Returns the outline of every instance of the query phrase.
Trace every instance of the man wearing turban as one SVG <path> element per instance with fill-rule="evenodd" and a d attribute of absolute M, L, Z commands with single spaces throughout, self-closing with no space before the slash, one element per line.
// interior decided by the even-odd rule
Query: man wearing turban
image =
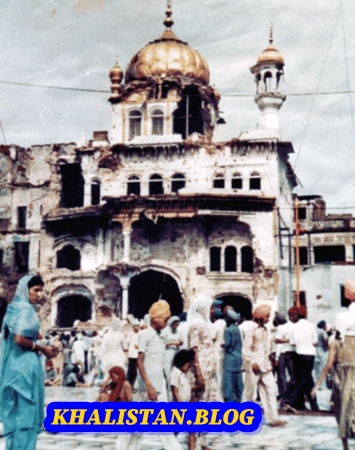
<path fill-rule="evenodd" d="M 167 392 L 166 383 L 164 375 L 164 365 L 165 345 L 160 333 L 166 326 L 171 314 L 169 304 L 164 300 L 159 300 L 153 304 L 149 310 L 150 325 L 140 333 L 138 343 L 138 360 L 137 364 L 139 373 L 138 382 L 138 394 L 134 401 L 152 401 L 167 402 Z M 133 433 L 135 434 L 122 434 L 118 436 L 116 446 L 117 450 L 125 449 L 129 450 L 134 449 L 139 449 L 142 438 L 142 434 Z M 173 434 L 163 433 L 159 435 L 162 445 L 165 450 L 182 450 L 176 438 Z"/>
<path fill-rule="evenodd" d="M 269 322 L 271 310 L 269 305 L 264 304 L 256 307 L 253 313 L 255 323 L 253 327 L 246 333 L 243 345 L 243 366 L 245 370 L 245 382 L 242 401 L 253 401 L 255 390 L 258 389 L 266 420 L 270 425 L 275 427 L 287 425 L 279 419 L 277 408 L 277 387 L 275 379 L 272 372 L 272 367 L 270 359 L 271 347 L 270 331 L 265 325 Z"/>
<path fill-rule="evenodd" d="M 224 344 L 225 355 L 223 371 L 223 394 L 225 402 L 234 401 L 240 403 L 242 398 L 243 389 L 242 364 L 242 340 L 240 332 L 237 325 L 240 321 L 240 314 L 237 313 L 231 308 L 227 310 L 225 315 L 226 319 L 226 327 L 224 333 Z"/>
<path fill-rule="evenodd" d="M 316 352 L 316 347 L 318 340 L 318 334 L 315 325 L 307 320 L 307 309 L 305 305 L 302 305 L 297 308 L 297 312 L 299 319 L 294 325 L 292 331 L 290 339 L 291 344 L 295 346 L 295 384 L 290 394 L 287 399 L 286 408 L 291 411 L 296 412 L 297 405 L 303 400 L 305 394 L 308 399 L 312 410 L 317 411 L 318 409 L 317 399 L 311 397 L 311 392 L 314 386 L 314 382 L 312 374 Z"/>

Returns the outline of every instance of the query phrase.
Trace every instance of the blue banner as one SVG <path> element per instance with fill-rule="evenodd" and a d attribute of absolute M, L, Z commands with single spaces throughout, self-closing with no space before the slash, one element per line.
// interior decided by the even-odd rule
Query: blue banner
<path fill-rule="evenodd" d="M 47 414 L 43 425 L 47 431 L 55 433 L 61 432 L 128 433 L 200 432 L 218 433 L 223 432 L 233 433 L 237 432 L 248 433 L 254 433 L 261 430 L 263 420 L 261 408 L 257 403 L 251 402 L 238 403 L 230 402 L 226 403 L 218 402 L 207 403 L 203 402 L 192 403 L 180 402 L 119 402 L 115 403 L 81 402 L 50 402 L 47 407 Z"/>

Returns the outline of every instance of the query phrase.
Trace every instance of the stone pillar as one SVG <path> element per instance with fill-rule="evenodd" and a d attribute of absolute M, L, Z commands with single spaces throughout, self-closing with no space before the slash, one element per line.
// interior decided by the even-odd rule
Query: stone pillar
<path fill-rule="evenodd" d="M 206 267 L 208 262 L 207 260 L 206 249 L 202 244 L 203 243 L 199 243 L 200 247 L 198 248 L 197 255 L 197 267 Z"/>
<path fill-rule="evenodd" d="M 104 232 L 102 228 L 101 228 L 97 231 L 96 236 L 96 266 L 101 266 L 104 262 L 105 253 L 104 242 Z"/>
<path fill-rule="evenodd" d="M 220 272 L 224 273 L 225 271 L 225 246 L 223 245 L 224 246 L 220 246 Z"/>
<path fill-rule="evenodd" d="M 84 190 L 84 207 L 86 206 L 90 206 L 91 204 L 91 183 L 88 178 L 90 177 L 86 177 L 85 179 Z"/>
<path fill-rule="evenodd" d="M 130 254 L 131 234 L 131 230 L 124 230 L 123 233 L 124 240 L 123 255 L 122 262 L 126 263 L 127 265 L 130 261 Z"/>
<path fill-rule="evenodd" d="M 236 265 L 236 269 L 237 273 L 240 273 L 241 271 L 241 249 L 242 247 L 240 245 L 236 248 L 237 252 Z"/>
<path fill-rule="evenodd" d="M 345 246 L 346 258 L 346 262 L 352 262 L 354 261 L 353 248 L 351 245 L 347 245 Z"/>
<path fill-rule="evenodd" d="M 128 264 L 130 263 L 130 253 L 131 241 L 132 223 L 129 219 L 123 223 L 122 228 L 122 232 L 124 240 L 123 251 L 123 255 L 122 262 Z"/>
<path fill-rule="evenodd" d="M 127 318 L 128 312 L 129 292 L 129 288 L 130 282 L 129 284 L 129 279 L 121 279 L 122 295 L 121 314 L 121 318 L 124 320 L 128 319 Z"/>

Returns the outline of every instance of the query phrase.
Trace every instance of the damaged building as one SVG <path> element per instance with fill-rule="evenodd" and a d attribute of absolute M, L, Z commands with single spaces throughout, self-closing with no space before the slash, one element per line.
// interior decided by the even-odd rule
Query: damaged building
<path fill-rule="evenodd" d="M 300 272 L 300 301 L 307 306 L 309 317 L 315 323 L 321 320 L 325 320 L 330 324 L 334 325 L 335 315 L 350 304 L 344 296 L 344 290 L 343 286 L 346 279 L 355 279 L 355 218 L 350 214 L 326 214 L 326 203 L 320 195 L 309 195 L 307 196 L 298 196 L 298 212 L 300 229 L 301 233 L 299 237 Z M 293 269 L 293 277 L 295 280 L 295 269 Z M 292 244 L 295 248 L 295 238 Z"/>
<path fill-rule="evenodd" d="M 116 63 L 110 72 L 111 94 L 109 101 L 112 113 L 111 132 L 95 132 L 91 142 L 56 144 L 30 147 L 4 146 L 0 148 L 1 205 L 0 210 L 1 249 L 0 254 L 2 295 L 11 298 L 18 279 L 29 271 L 41 273 L 45 281 L 46 300 L 38 311 L 44 327 L 71 327 L 75 320 L 103 323 L 113 312 L 125 319 L 129 313 L 142 318 L 154 301 L 162 297 L 169 302 L 173 315 L 186 310 L 197 295 L 206 295 L 223 300 L 247 316 L 254 304 L 263 302 L 285 311 L 292 302 L 290 239 L 293 228 L 293 207 L 292 190 L 297 184 L 288 156 L 293 152 L 292 143 L 280 140 L 279 110 L 285 100 L 283 71 L 284 59 L 274 46 L 272 38 L 251 69 L 255 84 L 255 100 L 261 112 L 260 129 L 247 131 L 227 142 L 217 142 L 216 129 L 224 123 L 219 111 L 220 93 L 211 85 L 208 65 L 199 53 L 172 32 L 172 12 L 168 5 L 162 35 L 142 48 L 131 60 L 125 72 Z"/>

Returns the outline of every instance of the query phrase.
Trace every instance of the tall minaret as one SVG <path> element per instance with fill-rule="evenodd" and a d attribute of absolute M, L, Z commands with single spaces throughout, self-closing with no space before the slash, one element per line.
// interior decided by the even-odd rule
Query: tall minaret
<path fill-rule="evenodd" d="M 273 45 L 273 31 L 271 25 L 270 33 L 269 44 L 257 59 L 257 64 L 250 68 L 255 77 L 255 101 L 261 111 L 261 130 L 267 130 L 276 137 L 280 137 L 279 114 L 279 110 L 286 98 L 284 90 L 284 58 Z"/>

